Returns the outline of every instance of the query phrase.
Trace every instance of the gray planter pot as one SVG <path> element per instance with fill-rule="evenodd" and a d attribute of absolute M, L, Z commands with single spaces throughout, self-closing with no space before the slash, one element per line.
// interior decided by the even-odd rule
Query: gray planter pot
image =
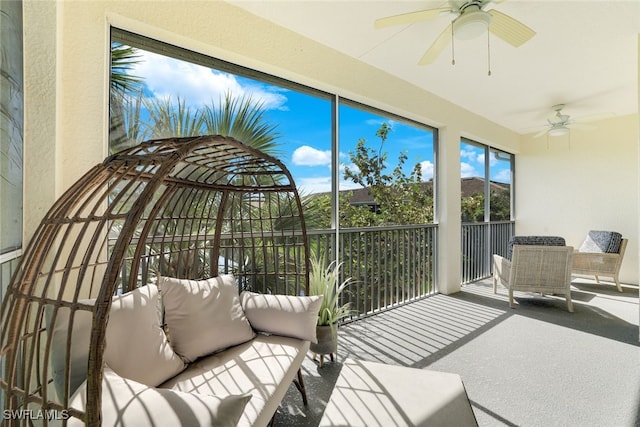
<path fill-rule="evenodd" d="M 331 326 L 316 326 L 316 334 L 318 342 L 315 344 L 311 343 L 310 347 L 310 351 L 314 353 L 322 355 L 327 354 L 335 353 L 337 349 L 337 336 L 333 335 Z"/>

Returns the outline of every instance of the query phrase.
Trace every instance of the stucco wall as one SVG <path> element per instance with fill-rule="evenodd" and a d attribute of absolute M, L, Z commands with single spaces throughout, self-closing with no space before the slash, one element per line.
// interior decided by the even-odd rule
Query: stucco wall
<path fill-rule="evenodd" d="M 590 229 L 620 231 L 629 241 L 621 272 L 621 281 L 638 283 L 638 138 L 638 119 L 636 115 L 613 118 L 594 123 L 598 127 L 587 131 L 571 130 L 570 136 L 549 138 L 523 139 L 516 169 L 516 230 L 518 234 L 546 234 L 564 236 L 569 245 L 579 248 Z"/>

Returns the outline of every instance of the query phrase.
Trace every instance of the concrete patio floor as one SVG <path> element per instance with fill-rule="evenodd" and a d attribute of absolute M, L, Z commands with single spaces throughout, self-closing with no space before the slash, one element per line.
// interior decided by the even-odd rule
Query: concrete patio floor
<path fill-rule="evenodd" d="M 572 291 L 575 313 L 568 313 L 564 298 L 516 293 L 517 308 L 509 310 L 505 288 L 500 289 L 494 296 L 489 279 L 464 286 L 462 292 L 450 296 L 438 295 L 343 326 L 339 330 L 339 348 L 336 362 L 326 362 L 321 369 L 309 356 L 303 363 L 303 372 L 310 404 L 305 409 L 297 389 L 290 388 L 277 414 L 276 426 L 317 426 L 345 357 L 349 358 L 456 373 L 462 377 L 479 426 L 610 426 L 615 427 L 640 426 L 640 360 L 638 286 L 623 286 L 625 292 L 619 293 L 612 284 L 598 285 L 588 279 L 574 278 Z"/>

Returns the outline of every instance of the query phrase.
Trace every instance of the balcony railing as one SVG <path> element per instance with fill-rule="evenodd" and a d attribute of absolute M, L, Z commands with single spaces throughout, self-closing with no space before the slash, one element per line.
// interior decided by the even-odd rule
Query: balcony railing
<path fill-rule="evenodd" d="M 342 264 L 342 276 L 353 278 L 353 283 L 344 294 L 342 303 L 350 302 L 354 311 L 353 320 L 431 295 L 435 293 L 435 265 L 437 225 L 422 225 L 340 229 L 337 241 L 335 230 L 308 230 L 311 249 L 317 253 L 326 253 L 329 260 L 334 258 L 336 242 L 339 248 L 338 259 Z"/>
<path fill-rule="evenodd" d="M 432 295 L 436 292 L 436 254 L 437 224 L 397 226 L 340 229 L 338 237 L 335 230 L 308 230 L 308 236 L 311 249 L 317 253 L 324 253 L 329 260 L 334 259 L 338 247 L 338 259 L 342 264 L 342 278 L 351 277 L 353 282 L 342 296 L 341 303 L 350 302 L 354 311 L 353 320 Z M 508 241 L 514 233 L 514 222 L 505 221 L 488 223 L 466 223 L 462 225 L 462 284 L 491 276 L 491 257 L 494 253 L 506 255 Z M 248 273 L 245 266 L 232 262 L 239 257 L 235 255 L 233 242 L 220 245 L 225 248 L 220 253 L 220 258 L 213 259 L 211 252 L 193 242 L 193 255 L 202 261 L 197 264 L 206 269 L 220 262 L 219 271 L 238 270 L 252 285 L 252 289 L 263 289 L 257 285 L 269 282 L 270 278 Z M 150 248 L 147 262 L 156 262 L 160 265 L 162 261 L 157 254 L 165 252 L 167 248 L 155 250 Z M 287 260 L 287 253 L 281 253 L 283 268 L 296 265 L 295 260 Z M 291 284 L 298 289 L 299 284 Z M 140 278 L 143 282 L 149 278 Z"/>
<path fill-rule="evenodd" d="M 488 277 L 492 274 L 491 267 L 491 259 L 493 254 L 498 254 L 506 257 L 508 241 L 513 236 L 515 229 L 515 223 L 512 221 L 498 221 L 500 222 L 480 223 L 463 223 L 461 235 L 462 236 L 461 249 L 462 254 L 461 261 L 462 283 L 468 283 Z"/>

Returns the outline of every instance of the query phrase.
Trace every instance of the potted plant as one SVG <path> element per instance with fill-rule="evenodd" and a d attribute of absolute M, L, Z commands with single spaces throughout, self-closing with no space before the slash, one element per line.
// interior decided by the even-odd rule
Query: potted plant
<path fill-rule="evenodd" d="M 317 355 L 320 355 L 320 367 L 323 362 L 323 355 L 329 354 L 332 360 L 337 348 L 337 321 L 349 316 L 352 312 L 350 303 L 339 305 L 340 296 L 346 287 L 353 281 L 350 277 L 340 282 L 340 269 L 343 263 L 331 262 L 327 267 L 324 255 L 319 257 L 314 255 L 310 259 L 311 265 L 309 287 L 310 295 L 324 295 L 318 315 L 316 333 L 318 343 L 311 343 L 310 350 Z"/>

